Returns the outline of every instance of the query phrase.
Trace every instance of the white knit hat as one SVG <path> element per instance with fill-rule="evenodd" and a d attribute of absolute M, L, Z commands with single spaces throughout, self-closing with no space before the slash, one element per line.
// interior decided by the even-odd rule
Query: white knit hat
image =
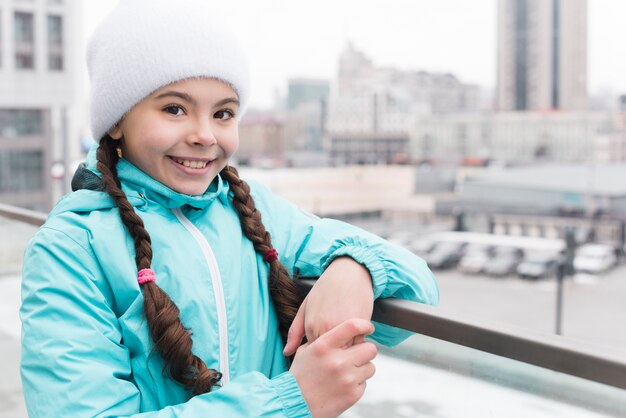
<path fill-rule="evenodd" d="M 101 23 L 92 36 L 87 47 L 87 62 L 91 85 L 91 128 L 95 139 L 100 140 L 133 106 L 158 89 L 174 82 L 195 77 L 207 77 L 219 79 L 228 83 L 238 93 L 240 104 L 239 117 L 244 113 L 249 95 L 249 79 L 247 62 L 243 50 L 234 33 L 225 26 L 215 14 L 216 4 L 211 0 L 121 0 L 113 12 Z"/>

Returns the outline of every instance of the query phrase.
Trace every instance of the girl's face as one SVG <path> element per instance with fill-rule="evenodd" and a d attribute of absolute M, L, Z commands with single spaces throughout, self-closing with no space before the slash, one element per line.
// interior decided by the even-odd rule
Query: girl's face
<path fill-rule="evenodd" d="M 238 126 L 235 117 L 239 104 L 237 95 L 232 88 L 220 81 L 213 79 L 190 79 L 171 84 L 158 90 L 133 107 L 116 127 L 108 133 L 114 139 L 121 139 L 123 157 L 156 180 L 177 192 L 189 195 L 199 195 L 204 193 L 215 177 L 227 164 L 230 157 L 238 148 Z"/>

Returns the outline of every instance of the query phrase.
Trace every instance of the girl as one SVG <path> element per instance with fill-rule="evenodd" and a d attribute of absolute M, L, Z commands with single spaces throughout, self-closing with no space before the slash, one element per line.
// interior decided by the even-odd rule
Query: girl
<path fill-rule="evenodd" d="M 374 370 L 375 345 L 363 339 L 367 335 L 385 344 L 397 343 L 407 336 L 398 330 L 369 323 L 374 298 L 394 296 L 432 304 L 438 301 L 437 285 L 423 261 L 405 250 L 349 225 L 308 215 L 256 183 L 246 184 L 228 163 L 238 144 L 237 124 L 249 98 L 245 58 L 232 33 L 221 25 L 206 1 L 123 0 L 92 36 L 87 56 L 92 88 L 92 131 L 99 141 L 73 179 L 74 192 L 61 199 L 27 249 L 24 265 L 21 316 L 23 324 L 22 381 L 30 417 L 140 416 L 145 417 L 336 417 L 359 399 Z M 320 276 L 303 302 L 290 276 Z M 290 368 L 286 357 L 294 356 Z"/>

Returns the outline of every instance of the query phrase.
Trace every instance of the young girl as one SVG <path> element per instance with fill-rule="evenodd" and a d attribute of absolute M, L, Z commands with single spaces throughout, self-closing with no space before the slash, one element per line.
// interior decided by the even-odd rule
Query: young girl
<path fill-rule="evenodd" d="M 234 37 L 215 17 L 208 1 L 123 0 L 92 36 L 87 56 L 92 88 L 92 131 L 99 141 L 74 177 L 74 192 L 61 199 L 28 247 L 24 263 L 21 317 L 23 324 L 22 381 L 30 417 L 201 417 L 335 417 L 359 400 L 374 369 L 375 346 L 363 338 L 367 335 L 385 344 L 399 343 L 407 334 L 370 321 L 374 297 L 399 297 L 432 304 L 438 302 L 438 289 L 425 263 L 407 251 L 350 225 L 306 214 L 258 184 L 244 182 L 227 162 L 238 146 L 237 124 L 249 99 L 246 62 Z M 303 302 L 291 276 L 320 277 Z"/>

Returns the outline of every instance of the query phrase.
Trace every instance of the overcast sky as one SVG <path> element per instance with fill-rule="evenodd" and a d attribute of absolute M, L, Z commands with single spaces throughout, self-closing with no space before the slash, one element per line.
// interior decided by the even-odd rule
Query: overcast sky
<path fill-rule="evenodd" d="M 215 2 L 239 32 L 251 62 L 253 90 L 252 106 L 270 106 L 277 91 L 286 92 L 287 78 L 298 77 L 334 78 L 339 54 L 351 39 L 356 47 L 370 56 L 376 65 L 397 67 L 403 69 L 450 72 L 458 76 L 464 82 L 475 83 L 487 88 L 496 87 L 496 0 L 317 0 L 313 1 L 281 0 L 230 0 Z M 609 90 L 626 94 L 626 0 L 588 0 L 589 9 L 588 74 L 590 93 Z M 118 0 L 86 1 L 84 27 L 87 38 L 102 18 L 114 7 Z"/>

